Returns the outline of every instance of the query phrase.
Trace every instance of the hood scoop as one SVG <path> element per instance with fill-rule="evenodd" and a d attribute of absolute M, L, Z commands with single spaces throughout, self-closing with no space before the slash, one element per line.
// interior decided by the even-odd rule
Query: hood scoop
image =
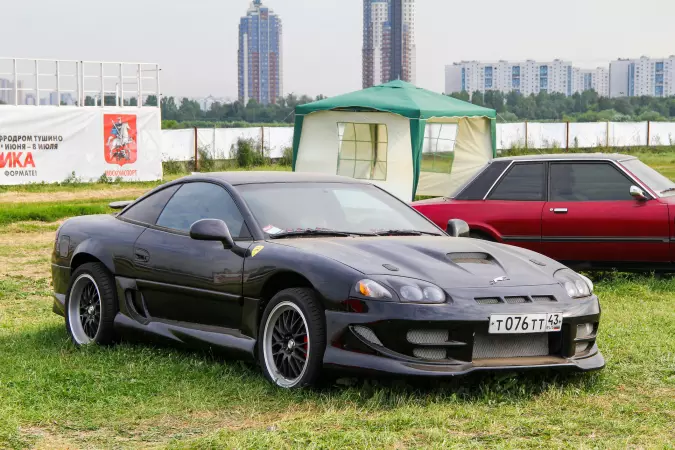
<path fill-rule="evenodd" d="M 454 263 L 459 265 L 468 264 L 474 264 L 497 265 L 496 261 L 490 255 L 486 253 L 472 252 L 465 252 L 463 253 L 448 253 L 447 255 L 450 260 Z"/>

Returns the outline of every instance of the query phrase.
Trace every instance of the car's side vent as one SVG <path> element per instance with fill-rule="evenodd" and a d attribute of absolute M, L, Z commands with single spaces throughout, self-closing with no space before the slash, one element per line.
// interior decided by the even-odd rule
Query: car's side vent
<path fill-rule="evenodd" d="M 501 299 L 497 297 L 489 297 L 487 298 L 477 298 L 475 299 L 477 303 L 484 305 L 490 305 L 502 303 Z"/>
<path fill-rule="evenodd" d="M 494 264 L 494 261 L 490 255 L 486 253 L 472 252 L 470 253 L 450 253 L 447 255 L 451 261 L 457 264 L 487 264 L 489 265 Z"/>
<path fill-rule="evenodd" d="M 505 297 L 505 299 L 506 303 L 511 304 L 517 304 L 528 303 L 529 301 L 528 297 L 522 296 L 512 296 L 508 297 Z"/>
<path fill-rule="evenodd" d="M 557 301 L 555 297 L 553 296 L 532 296 L 532 300 L 537 303 L 557 302 L 555 301 Z"/>

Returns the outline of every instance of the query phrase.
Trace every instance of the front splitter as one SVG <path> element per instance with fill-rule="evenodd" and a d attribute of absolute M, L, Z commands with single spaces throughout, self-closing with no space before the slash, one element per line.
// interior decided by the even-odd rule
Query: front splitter
<path fill-rule="evenodd" d="M 413 376 L 459 376 L 481 371 L 516 371 L 540 369 L 569 370 L 582 372 L 602 369 L 605 365 L 605 361 L 601 353 L 594 348 L 594 353 L 587 357 L 573 359 L 553 356 L 485 359 L 467 363 L 448 364 L 402 361 L 385 357 L 353 352 L 333 347 L 328 347 L 324 355 L 324 367 L 328 369 L 334 369 L 359 372 L 374 372 L 384 374 L 406 375 Z"/>

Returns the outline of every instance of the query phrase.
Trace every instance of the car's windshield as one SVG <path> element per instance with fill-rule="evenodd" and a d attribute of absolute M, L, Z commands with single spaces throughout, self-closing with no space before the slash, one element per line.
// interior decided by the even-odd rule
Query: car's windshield
<path fill-rule="evenodd" d="M 632 159 L 627 161 L 623 161 L 622 165 L 642 182 L 655 192 L 665 196 L 668 195 L 675 195 L 675 183 L 666 177 L 637 159 Z"/>
<path fill-rule="evenodd" d="M 441 234 L 439 230 L 411 208 L 394 197 L 371 185 L 363 184 L 321 183 L 269 183 L 237 186 L 259 224 L 270 235 L 280 234 L 292 230 L 328 230 L 368 234 L 384 230 L 413 230 L 425 233 Z"/>

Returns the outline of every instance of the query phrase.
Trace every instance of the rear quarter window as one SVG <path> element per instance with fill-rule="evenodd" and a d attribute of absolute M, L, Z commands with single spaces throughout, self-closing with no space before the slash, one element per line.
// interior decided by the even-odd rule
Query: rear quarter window
<path fill-rule="evenodd" d="M 119 217 L 141 223 L 150 225 L 154 225 L 167 203 L 178 189 L 181 185 L 174 185 L 157 192 L 135 204 L 121 213 Z"/>
<path fill-rule="evenodd" d="M 493 161 L 476 177 L 463 187 L 460 189 L 458 194 L 454 196 L 454 199 L 459 200 L 482 200 L 501 174 L 509 165 L 511 161 Z"/>

